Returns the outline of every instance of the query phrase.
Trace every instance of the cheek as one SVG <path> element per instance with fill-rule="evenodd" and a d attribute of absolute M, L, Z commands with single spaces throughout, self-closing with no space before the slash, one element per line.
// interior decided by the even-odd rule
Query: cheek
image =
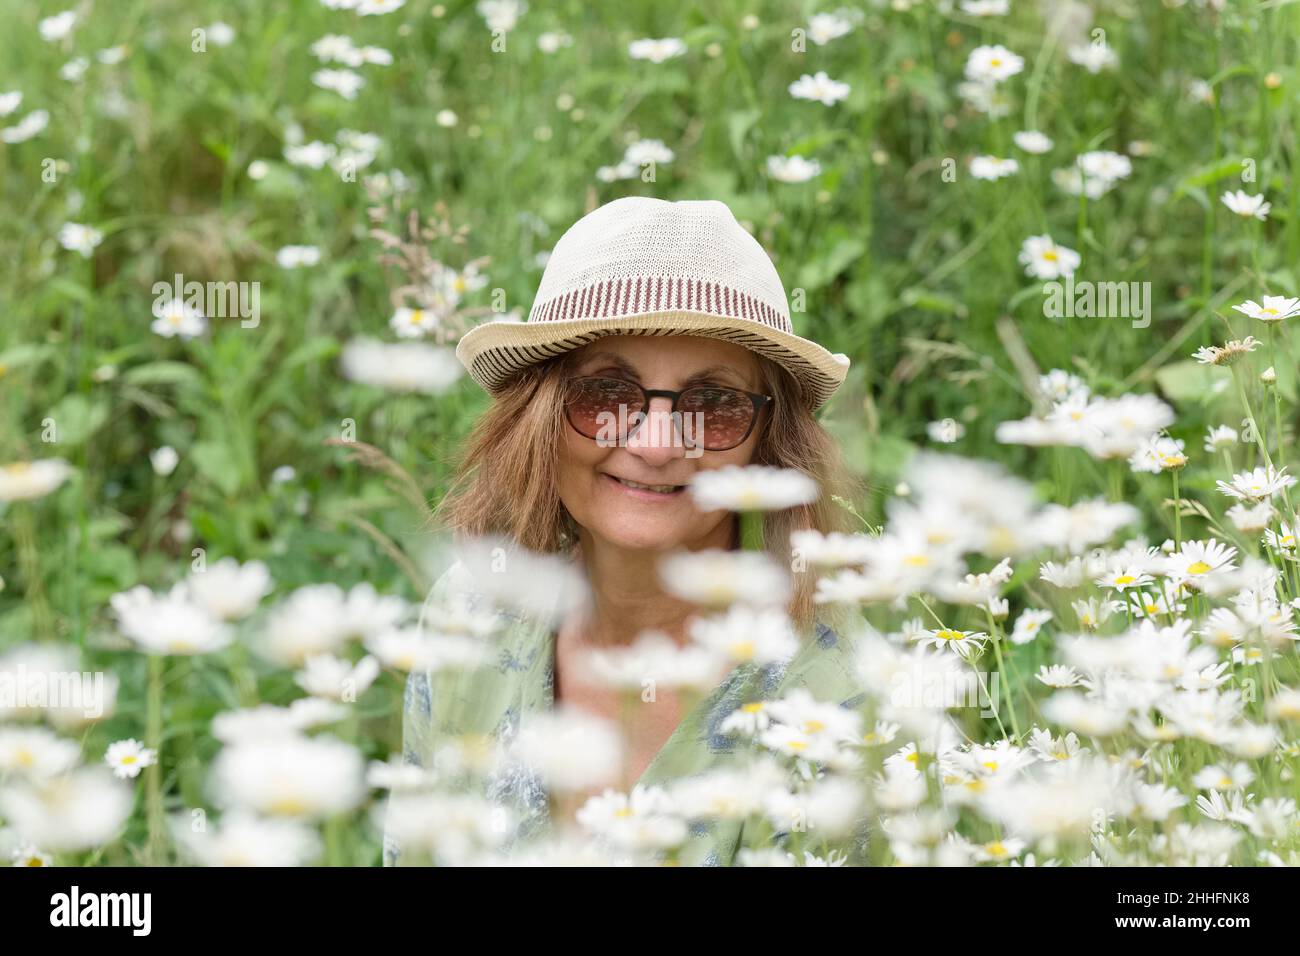
<path fill-rule="evenodd" d="M 595 442 L 577 435 L 568 429 L 559 452 L 557 470 L 557 489 L 562 502 L 576 520 L 580 520 L 579 516 L 583 510 L 583 503 L 590 499 L 592 486 L 597 478 L 595 467 L 610 453 L 611 449 L 601 447 Z"/>

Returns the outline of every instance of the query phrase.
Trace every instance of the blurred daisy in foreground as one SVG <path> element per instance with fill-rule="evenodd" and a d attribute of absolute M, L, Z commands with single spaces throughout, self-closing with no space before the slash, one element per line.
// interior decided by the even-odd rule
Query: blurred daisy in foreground
<path fill-rule="evenodd" d="M 258 560 L 242 564 L 227 556 L 201 569 L 192 571 L 186 580 L 192 598 L 217 619 L 227 621 L 242 619 L 254 611 L 263 597 L 271 591 L 272 581 L 266 565 Z"/>
<path fill-rule="evenodd" d="M 95 248 L 103 241 L 103 234 L 95 228 L 80 223 L 70 222 L 64 224 L 60 229 L 58 237 L 61 246 L 65 249 L 76 252 L 86 258 L 90 258 Z"/>
<path fill-rule="evenodd" d="M 322 168 L 337 153 L 337 146 L 315 140 L 304 144 L 297 143 L 286 145 L 283 152 L 285 159 L 292 165 L 318 169 Z"/>
<path fill-rule="evenodd" d="M 231 26 L 218 20 L 207 27 L 207 38 L 210 42 L 219 47 L 226 47 L 233 43 L 236 37 L 236 32 Z"/>
<path fill-rule="evenodd" d="M 791 469 L 752 465 L 748 466 L 728 466 L 697 473 L 689 487 L 698 507 L 704 511 L 721 510 L 745 512 L 782 510 L 810 503 L 818 498 L 819 490 L 815 481 L 804 473 Z"/>
<path fill-rule="evenodd" d="M 1072 275 L 1081 263 L 1081 257 L 1076 251 L 1056 244 L 1049 235 L 1029 236 L 1024 242 L 1018 257 L 1019 262 L 1024 265 L 1026 274 L 1038 279 L 1049 280 Z"/>
<path fill-rule="evenodd" d="M 10 856 L 11 865 L 15 867 L 48 867 L 54 865 L 52 856 L 43 852 L 33 844 L 23 844 L 14 849 Z"/>
<path fill-rule="evenodd" d="M 357 14 L 361 16 L 385 15 L 396 11 L 405 4 L 405 0 L 360 0 L 355 7 Z"/>
<path fill-rule="evenodd" d="M 1005 16 L 1009 11 L 1009 0 L 962 0 L 961 10 L 968 15 L 976 17 Z"/>
<path fill-rule="evenodd" d="M 1224 192 L 1221 197 L 1221 202 L 1234 213 L 1243 218 L 1254 218 L 1262 221 L 1266 219 L 1271 209 L 1271 204 L 1265 201 L 1263 195 L 1250 195 L 1241 190 L 1233 192 Z"/>
<path fill-rule="evenodd" d="M 558 31 L 544 32 L 538 36 L 537 43 L 539 50 L 546 54 L 553 54 L 565 47 L 573 46 L 573 39 L 570 34 Z"/>
<path fill-rule="evenodd" d="M 994 156 L 977 156 L 970 159 L 969 170 L 972 177 L 981 180 L 995 180 L 1013 175 L 1019 171 L 1019 165 L 1016 160 L 1008 158 L 1001 158 Z"/>
<path fill-rule="evenodd" d="M 192 339 L 203 334 L 207 327 L 207 320 L 201 310 L 182 299 L 171 299 L 154 305 L 153 312 L 155 318 L 150 327 L 154 333 L 165 338 L 177 337 L 183 340 Z"/>
<path fill-rule="evenodd" d="M 68 36 L 77 22 L 78 14 L 72 10 L 67 10 L 55 15 L 41 19 L 38 23 L 38 31 L 42 39 L 48 42 L 55 42 Z"/>
<path fill-rule="evenodd" d="M 203 830 L 194 830 L 187 815 L 176 819 L 173 828 L 177 844 L 199 865 L 222 867 L 287 867 L 307 865 L 319 857 L 322 848 L 319 836 L 308 826 L 296 820 L 263 818 L 237 810 L 226 813 L 219 822 Z"/>
<path fill-rule="evenodd" d="M 304 245 L 287 245 L 277 251 L 276 258 L 277 264 L 282 268 L 289 269 L 315 265 L 319 263 L 321 256 L 320 251 L 316 246 Z"/>
<path fill-rule="evenodd" d="M 131 788 L 102 767 L 83 767 L 43 781 L 20 783 L 10 781 L 0 792 L 0 812 L 9 824 L 27 839 L 48 850 L 67 852 L 84 850 L 104 844 L 115 838 L 130 813 L 133 800 Z"/>
<path fill-rule="evenodd" d="M 159 595 L 143 585 L 113 595 L 109 600 L 121 633 L 136 645 L 136 649 L 149 654 L 176 655 L 193 655 L 213 652 L 227 646 L 233 638 L 229 628 L 194 602 L 187 587 L 182 583 Z"/>
<path fill-rule="evenodd" d="M 969 80 L 991 84 L 999 83 L 1023 71 L 1024 62 L 1022 58 L 1005 47 L 1000 45 L 978 47 L 971 51 L 965 66 L 965 74 Z"/>
<path fill-rule="evenodd" d="M 519 0 L 480 0 L 475 9 L 483 18 L 489 30 L 508 32 L 516 27 L 519 17 L 527 10 L 527 4 Z"/>
<path fill-rule="evenodd" d="M 320 820 L 354 809 L 365 796 L 363 759 L 355 747 L 329 737 L 283 736 L 268 740 L 243 740 L 225 747 L 216 758 L 212 767 L 213 786 L 221 805 L 272 817 Z"/>
<path fill-rule="evenodd" d="M 766 165 L 768 174 L 772 179 L 785 183 L 803 183 L 821 174 L 820 162 L 797 155 L 788 157 L 780 156 L 769 156 Z"/>
<path fill-rule="evenodd" d="M 552 711 L 529 716 L 511 746 L 512 755 L 539 774 L 547 785 L 561 792 L 575 792 L 610 783 L 617 777 L 622 761 L 622 743 L 617 729 L 610 722 L 571 708 L 559 707 Z"/>
<path fill-rule="evenodd" d="M 353 702 L 370 686 L 380 673 L 379 662 L 368 654 L 355 664 L 329 654 L 308 656 L 302 670 L 295 675 L 295 681 L 310 695 L 324 699 Z"/>
<path fill-rule="evenodd" d="M 355 382 L 399 392 L 412 392 L 436 394 L 446 391 L 460 378 L 463 370 L 451 349 L 416 343 L 389 344 L 367 339 L 358 339 L 350 342 L 344 348 L 341 360 L 344 376 Z"/>
<path fill-rule="evenodd" d="M 669 59 L 684 55 L 686 51 L 686 46 L 680 38 L 673 38 L 651 39 L 647 38 L 633 41 L 629 44 L 628 51 L 631 58 L 646 60 L 655 63 L 662 63 Z"/>
<path fill-rule="evenodd" d="M 817 101 L 829 106 L 847 98 L 850 92 L 849 84 L 832 80 L 823 70 L 813 75 L 804 74 L 787 88 L 794 98 Z"/>
<path fill-rule="evenodd" d="M 160 476 L 165 477 L 173 473 L 179 462 L 179 454 L 170 446 L 162 446 L 150 452 L 150 461 L 154 472 Z"/>
<path fill-rule="evenodd" d="M 607 788 L 601 795 L 590 798 L 576 813 L 575 820 L 584 830 L 617 847 L 630 850 L 656 850 L 669 848 L 684 842 L 688 833 L 687 824 L 677 813 L 673 802 L 664 788 L 636 786 L 629 794 Z"/>
<path fill-rule="evenodd" d="M 1042 154 L 1051 150 L 1054 142 L 1047 136 L 1038 130 L 1026 130 L 1013 133 L 1013 140 L 1017 147 L 1030 154 Z"/>
<path fill-rule="evenodd" d="M 738 604 L 722 615 L 693 619 L 689 625 L 690 636 L 701 646 L 736 664 L 752 663 L 762 665 L 783 661 L 793 656 L 799 647 L 799 640 L 787 615 L 782 610 L 753 608 Z"/>
<path fill-rule="evenodd" d="M 962 424 L 951 418 L 947 418 L 937 421 L 933 421 L 927 424 L 927 434 L 931 440 L 939 443 L 950 444 L 957 442 L 965 435 L 966 429 Z"/>
<path fill-rule="evenodd" d="M 45 496 L 56 489 L 74 472 L 64 459 L 55 458 L 24 462 L 18 462 L 0 466 L 0 501 L 6 502 L 33 499 Z"/>
<path fill-rule="evenodd" d="M 135 778 L 147 767 L 157 763 L 157 752 L 144 746 L 139 740 L 128 739 L 110 743 L 105 755 L 105 762 L 113 771 L 114 775 L 120 779 Z"/>
<path fill-rule="evenodd" d="M 53 777 L 73 769 L 79 761 L 80 753 L 76 743 L 62 738 L 48 729 L 39 727 L 6 727 L 0 731 L 0 777 L 12 778 L 27 777 L 35 779 L 44 779 Z"/>
<path fill-rule="evenodd" d="M 311 74 L 311 79 L 314 84 L 320 87 L 337 93 L 347 100 L 354 100 L 360 90 L 365 84 L 365 78 L 358 73 L 349 69 L 322 69 Z"/>
<path fill-rule="evenodd" d="M 810 18 L 807 29 L 807 37 L 820 47 L 833 40 L 848 34 L 853 29 L 853 21 L 846 16 L 844 11 L 839 11 L 832 13 L 822 13 L 816 14 Z"/>
<path fill-rule="evenodd" d="M 790 589 L 789 575 L 765 552 L 702 549 L 698 551 L 674 553 L 662 558 L 658 568 L 660 579 L 669 593 L 706 608 L 723 608 L 738 602 L 753 605 L 782 604 L 789 599 Z"/>
<path fill-rule="evenodd" d="M 18 124 L 0 130 L 0 141 L 10 144 L 20 143 L 30 139 L 42 132 L 48 126 L 49 114 L 47 110 L 37 110 L 27 114 Z"/>
<path fill-rule="evenodd" d="M 1100 150 L 1083 153 L 1077 157 L 1076 164 L 1085 177 L 1105 183 L 1112 184 L 1131 175 L 1132 171 L 1131 159 L 1115 151 Z"/>
<path fill-rule="evenodd" d="M 650 681 L 655 687 L 709 689 L 720 677 L 723 663 L 718 656 L 707 649 L 696 645 L 681 646 L 664 633 L 652 631 L 640 635 L 632 645 L 589 650 L 581 663 L 590 681 L 606 687 L 642 692 Z"/>
<path fill-rule="evenodd" d="M 1118 56 L 1106 43 L 1093 43 L 1082 44 L 1070 47 L 1067 51 L 1067 56 L 1070 61 L 1085 68 L 1089 73 L 1097 74 L 1104 70 L 1112 70 L 1116 68 L 1119 62 Z"/>

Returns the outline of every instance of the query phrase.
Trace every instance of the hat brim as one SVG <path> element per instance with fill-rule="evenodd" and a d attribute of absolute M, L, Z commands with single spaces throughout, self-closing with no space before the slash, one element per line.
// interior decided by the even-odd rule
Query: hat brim
<path fill-rule="evenodd" d="M 500 390 L 515 374 L 525 368 L 611 335 L 692 335 L 730 341 L 765 356 L 788 370 L 799 384 L 810 408 L 815 409 L 824 404 L 842 383 L 850 366 L 847 357 L 835 356 L 817 343 L 749 320 L 731 319 L 708 313 L 675 310 L 614 317 L 526 322 L 520 321 L 493 321 L 474 327 L 460 339 L 455 353 L 472 378 L 491 394 Z"/>

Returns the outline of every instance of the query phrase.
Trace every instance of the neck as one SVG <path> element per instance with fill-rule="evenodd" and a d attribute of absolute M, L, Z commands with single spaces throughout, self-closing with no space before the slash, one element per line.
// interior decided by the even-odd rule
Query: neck
<path fill-rule="evenodd" d="M 662 631 L 681 644 L 686 641 L 686 620 L 699 611 L 696 606 L 664 591 L 659 578 L 658 564 L 669 552 L 624 548 L 579 529 L 579 559 L 583 564 L 591 589 L 591 602 L 583 626 L 585 642 L 599 645 L 630 644 L 646 630 Z M 721 523 L 708 538 L 688 545 L 690 550 L 731 548 L 734 540 L 734 518 Z"/>

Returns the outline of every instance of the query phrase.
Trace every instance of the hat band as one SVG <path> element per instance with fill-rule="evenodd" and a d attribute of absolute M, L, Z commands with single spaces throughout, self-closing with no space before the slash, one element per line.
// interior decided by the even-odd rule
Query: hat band
<path fill-rule="evenodd" d="M 689 278 L 666 276 L 628 276 L 596 281 L 534 304 L 528 317 L 531 323 L 612 317 L 659 312 L 682 311 L 712 314 L 760 323 L 787 333 L 792 333 L 792 325 L 787 315 L 754 296 L 718 282 Z"/>

